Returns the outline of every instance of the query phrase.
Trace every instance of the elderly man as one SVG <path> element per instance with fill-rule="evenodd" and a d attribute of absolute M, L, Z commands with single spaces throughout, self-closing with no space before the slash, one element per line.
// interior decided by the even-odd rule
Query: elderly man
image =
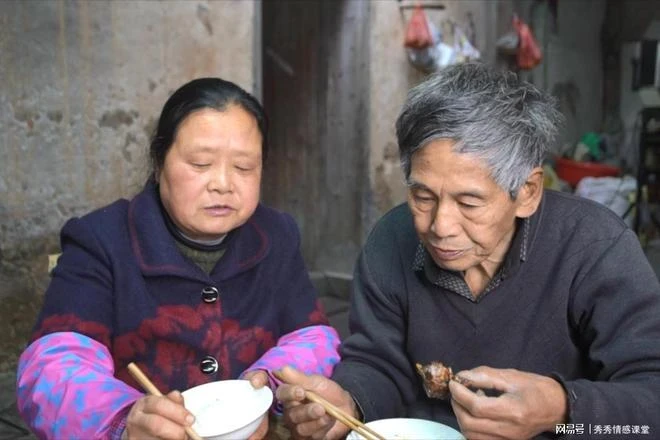
<path fill-rule="evenodd" d="M 341 346 L 342 359 L 330 380 L 286 368 L 280 373 L 287 383 L 276 392 L 295 437 L 339 439 L 347 434 L 348 428 L 328 416 L 320 405 L 304 400 L 303 388 L 314 390 L 339 407 L 366 421 L 394 417 L 414 417 L 435 420 L 458 428 L 470 439 L 550 437 L 570 426 L 584 437 L 617 433 L 660 438 L 660 285 L 633 232 L 608 208 L 567 194 L 544 190 L 542 161 L 551 147 L 560 119 L 552 98 L 513 75 L 480 64 L 463 64 L 445 69 L 411 90 L 396 125 L 401 160 L 408 186 L 408 203 L 391 209 L 373 228 L 356 265 L 350 322 L 352 334 Z M 462 380 L 449 382 L 450 400 L 429 398 L 415 366 L 437 361 L 450 365 Z"/>

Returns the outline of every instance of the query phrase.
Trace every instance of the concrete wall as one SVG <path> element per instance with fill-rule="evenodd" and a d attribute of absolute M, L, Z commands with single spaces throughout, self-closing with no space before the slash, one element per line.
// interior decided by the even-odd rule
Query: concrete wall
<path fill-rule="evenodd" d="M 146 178 L 145 155 L 149 137 L 162 104 L 171 91 L 194 76 L 217 75 L 234 81 L 261 96 L 261 4 L 258 0 L 218 1 L 33 1 L 0 1 L 0 139 L 0 291 L 41 291 L 47 253 L 57 251 L 57 232 L 66 219 L 135 192 Z M 274 111 L 283 112 L 279 128 L 287 130 L 278 161 L 285 170 L 265 176 L 267 200 L 293 213 L 303 229 L 303 247 L 312 269 L 351 270 L 355 254 L 377 217 L 406 199 L 393 126 L 408 89 L 426 77 L 409 64 L 403 44 L 406 25 L 413 11 L 399 6 L 415 2 L 345 0 L 333 2 L 291 2 L 291 13 L 306 8 L 315 18 L 308 33 L 299 33 L 297 42 L 280 41 L 291 50 L 292 59 L 264 48 L 264 59 L 269 65 L 266 80 L 282 74 L 282 80 L 272 81 L 271 89 L 290 87 L 290 100 Z M 569 123 L 563 137 L 570 142 L 588 130 L 598 130 L 602 119 L 602 75 L 599 36 L 606 3 L 596 0 L 560 2 L 555 18 L 535 0 L 443 0 L 444 10 L 426 9 L 429 19 L 438 25 L 450 18 L 466 29 L 487 62 L 496 62 L 495 40 L 509 28 L 513 10 L 528 19 L 545 51 L 544 63 L 528 76 L 536 83 L 561 95 Z M 264 26 L 271 25 L 276 16 L 265 15 Z"/>
<path fill-rule="evenodd" d="M 383 213 L 405 200 L 405 187 L 399 161 L 394 124 L 406 96 L 408 89 L 423 80 L 427 75 L 415 69 L 408 61 L 406 52 L 403 46 L 406 26 L 412 14 L 412 9 L 401 9 L 397 2 L 380 1 L 372 3 L 370 21 L 370 59 L 369 148 L 369 171 L 371 190 L 371 198 L 367 205 L 367 221 L 370 225 Z M 481 51 L 484 61 L 495 62 L 495 48 L 494 43 L 501 28 L 502 7 L 507 7 L 510 2 L 496 2 L 488 0 L 463 1 L 459 0 L 448 0 L 441 2 L 446 8 L 442 10 L 434 9 L 425 10 L 429 20 L 438 26 L 444 21 L 451 18 L 466 29 L 473 29 L 476 47 Z"/>
<path fill-rule="evenodd" d="M 559 98 L 561 109 L 565 116 L 566 123 L 561 134 L 561 143 L 568 146 L 573 145 L 588 131 L 601 132 L 603 117 L 603 60 L 601 44 L 601 32 L 604 21 L 607 2 L 600 0 L 585 0 L 566 2 L 558 1 L 555 16 L 548 2 L 538 2 L 531 0 L 523 3 L 528 21 L 534 28 L 535 36 L 544 54 L 543 62 L 529 73 L 528 79 L 540 87 L 551 92 Z"/>
<path fill-rule="evenodd" d="M 164 101 L 175 88 L 197 76 L 222 76 L 258 93 L 260 57 L 254 55 L 259 43 L 259 3 L 251 0 L 232 2 L 200 1 L 45 1 L 4 0 L 0 4 L 0 164 L 0 295 L 13 292 L 39 292 L 43 290 L 47 263 L 46 254 L 58 250 L 58 231 L 66 219 L 132 194 L 140 188 L 147 174 L 145 156 L 149 138 Z"/>
<path fill-rule="evenodd" d="M 588 131 L 600 131 L 602 126 L 603 71 L 600 38 L 605 12 L 606 2 L 599 0 L 559 1 L 556 16 L 547 2 L 533 0 L 508 0 L 494 1 L 486 0 L 460 1 L 445 0 L 445 10 L 427 10 L 428 18 L 436 24 L 450 17 L 467 29 L 473 28 L 476 46 L 482 53 L 482 59 L 491 63 L 503 64 L 496 52 L 495 41 L 510 29 L 511 17 L 514 12 L 527 21 L 544 53 L 543 63 L 531 71 L 521 73 L 526 79 L 558 96 L 567 122 L 561 134 L 560 143 L 573 143 Z M 412 14 L 411 10 L 400 11 L 396 2 L 374 2 L 371 9 L 370 72 L 370 132 L 369 171 L 373 198 L 369 207 L 371 221 L 390 208 L 405 199 L 405 189 L 399 165 L 394 126 L 394 122 L 408 89 L 423 79 L 425 75 L 412 68 L 402 47 L 406 23 Z"/>

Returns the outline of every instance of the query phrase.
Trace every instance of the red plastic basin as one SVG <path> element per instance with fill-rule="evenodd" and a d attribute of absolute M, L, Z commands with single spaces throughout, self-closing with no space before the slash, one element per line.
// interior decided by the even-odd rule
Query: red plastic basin
<path fill-rule="evenodd" d="M 583 177 L 606 177 L 608 176 L 615 177 L 620 175 L 620 168 L 600 163 L 592 162 L 580 162 L 565 158 L 557 158 L 556 163 L 556 171 L 559 178 L 567 182 L 574 188 Z"/>

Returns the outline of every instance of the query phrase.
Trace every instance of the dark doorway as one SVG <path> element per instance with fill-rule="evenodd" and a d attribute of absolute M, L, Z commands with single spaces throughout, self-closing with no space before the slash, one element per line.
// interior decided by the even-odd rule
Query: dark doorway
<path fill-rule="evenodd" d="M 363 236 L 363 208 L 368 185 L 367 163 L 368 141 L 368 104 L 369 100 L 368 41 L 369 1 L 334 0 L 320 1 L 266 0 L 262 4 L 263 103 L 270 119 L 270 151 L 264 177 L 263 198 L 266 203 L 293 215 L 301 228 L 303 254 L 310 270 L 351 271 Z"/>

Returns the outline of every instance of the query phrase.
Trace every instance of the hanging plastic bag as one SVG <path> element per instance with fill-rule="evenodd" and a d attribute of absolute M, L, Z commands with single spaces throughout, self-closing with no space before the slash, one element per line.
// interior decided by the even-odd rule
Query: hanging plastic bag
<path fill-rule="evenodd" d="M 439 52 L 439 44 L 441 37 L 439 30 L 429 20 L 422 7 L 418 4 L 415 9 L 407 26 L 404 44 L 410 62 L 414 67 L 423 72 L 428 73 L 435 72 L 438 68 L 438 59 L 444 55 Z"/>
<path fill-rule="evenodd" d="M 497 50 L 506 55 L 515 55 L 517 54 L 520 41 L 518 34 L 515 30 L 511 30 L 502 36 L 497 40 L 496 44 Z"/>
<path fill-rule="evenodd" d="M 528 25 L 524 22 L 516 15 L 513 16 L 513 26 L 517 33 L 519 38 L 519 43 L 516 56 L 518 68 L 525 70 L 530 70 L 539 64 L 542 59 L 542 54 L 538 44 L 535 39 L 531 30 Z"/>
<path fill-rule="evenodd" d="M 422 49 L 433 46 L 434 42 L 426 15 L 421 6 L 417 4 L 414 9 L 413 13 L 407 25 L 404 44 L 405 48 Z"/>
<path fill-rule="evenodd" d="M 455 61 L 456 63 L 465 62 L 472 60 L 476 60 L 480 58 L 480 52 L 472 45 L 462 27 L 455 23 L 453 27 L 454 39 L 454 49 L 457 55 Z"/>

